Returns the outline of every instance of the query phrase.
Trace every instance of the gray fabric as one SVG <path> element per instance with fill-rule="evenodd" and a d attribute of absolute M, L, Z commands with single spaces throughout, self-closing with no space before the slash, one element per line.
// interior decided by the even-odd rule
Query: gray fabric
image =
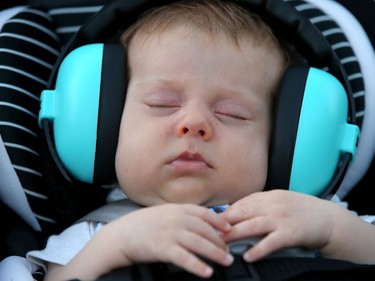
<path fill-rule="evenodd" d="M 133 202 L 128 199 L 122 199 L 124 200 L 119 200 L 112 203 L 107 204 L 89 213 L 77 221 L 76 223 L 87 221 L 94 221 L 98 222 L 107 223 L 133 211 L 140 209 L 142 206 L 137 204 Z"/>

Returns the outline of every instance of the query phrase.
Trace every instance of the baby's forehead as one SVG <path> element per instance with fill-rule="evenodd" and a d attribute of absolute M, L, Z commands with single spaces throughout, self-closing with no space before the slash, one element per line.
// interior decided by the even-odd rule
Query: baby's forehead
<path fill-rule="evenodd" d="M 178 41 L 187 39 L 193 42 L 199 40 L 200 42 L 205 41 L 209 45 L 230 45 L 235 47 L 244 51 L 249 48 L 264 48 L 268 50 L 276 50 L 275 46 L 268 40 L 258 41 L 250 34 L 243 34 L 236 37 L 230 36 L 226 33 L 218 30 L 214 32 L 191 25 L 184 25 L 170 26 L 167 28 L 152 32 L 142 30 L 134 34 L 129 43 L 127 50 L 152 47 L 151 43 L 158 43 L 163 42 L 164 45 L 175 43 Z"/>
<path fill-rule="evenodd" d="M 150 33 L 140 32 L 133 37 L 128 48 L 128 53 L 129 71 L 139 59 L 144 57 L 145 52 L 154 52 L 156 56 L 167 49 L 172 48 L 180 43 L 182 47 L 187 42 L 185 51 L 185 55 L 193 50 L 199 53 L 203 54 L 200 50 L 204 50 L 209 49 L 211 54 L 217 54 L 216 59 L 221 61 L 234 52 L 241 55 L 242 60 L 246 61 L 250 60 L 258 64 L 263 60 L 267 66 L 270 60 L 276 69 L 284 68 L 285 63 L 281 54 L 273 45 L 266 41 L 259 43 L 253 40 L 253 38 L 245 36 L 236 41 L 229 37 L 224 33 L 217 33 L 213 34 L 204 30 L 181 27 L 167 29 L 157 33 Z M 208 55 L 210 53 L 204 53 Z"/>
<path fill-rule="evenodd" d="M 198 33 L 214 38 L 217 37 L 226 37 L 234 42 L 236 42 L 243 37 L 251 38 L 259 43 L 266 40 L 271 41 L 276 40 L 269 26 L 259 18 L 243 12 L 240 17 L 234 13 L 232 14 L 223 13 L 223 11 L 217 11 L 213 12 L 205 7 L 201 7 L 194 10 L 191 6 L 184 14 L 182 9 L 179 12 L 172 9 L 166 8 L 159 13 L 152 13 L 145 17 L 140 19 L 126 30 L 121 37 L 122 44 L 126 46 L 136 37 L 147 39 L 150 36 L 162 36 L 166 34 L 171 30 L 179 30 L 183 33 L 191 35 Z"/>
<path fill-rule="evenodd" d="M 240 85 L 246 79 L 246 87 L 252 89 L 258 93 L 272 93 L 274 89 L 270 89 L 274 81 L 273 79 L 269 80 L 270 83 L 263 83 L 262 74 L 268 77 L 269 73 L 282 72 L 281 61 L 280 57 L 274 52 L 271 53 L 267 50 L 248 41 L 239 42 L 238 45 L 225 36 L 220 38 L 214 38 L 209 34 L 199 31 L 194 31 L 179 30 L 175 29 L 158 34 L 143 34 L 138 38 L 134 38 L 129 50 L 129 77 L 133 81 L 139 83 L 139 79 L 145 79 L 149 74 L 151 78 L 160 77 L 169 81 L 177 81 L 182 82 L 178 78 L 183 77 L 182 81 L 199 78 L 195 76 L 191 76 L 191 73 L 198 73 L 207 79 L 204 83 L 208 85 L 208 80 L 215 76 L 210 83 L 216 87 L 215 93 L 222 92 L 222 88 L 228 88 L 223 86 L 231 85 L 230 88 L 234 85 Z M 272 62 L 272 69 L 267 68 Z M 204 74 L 212 72 L 211 76 Z M 206 40 L 212 42 L 206 44 Z M 244 73 L 252 73 L 252 75 L 248 75 Z M 199 85 L 198 80 L 194 84 Z M 221 80 L 216 78 L 221 76 Z"/>

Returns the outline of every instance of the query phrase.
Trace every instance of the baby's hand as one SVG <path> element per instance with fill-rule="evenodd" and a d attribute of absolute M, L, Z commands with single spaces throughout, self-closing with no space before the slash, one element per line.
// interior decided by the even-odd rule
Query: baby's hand
<path fill-rule="evenodd" d="M 225 233 L 229 231 L 231 227 L 223 218 L 204 207 L 186 204 L 182 205 L 174 204 L 164 204 L 162 205 L 145 208 L 127 215 L 112 223 L 118 225 L 112 228 L 113 232 L 117 226 L 120 231 L 124 233 L 120 246 L 123 254 L 130 263 L 155 262 L 170 262 L 188 271 L 201 277 L 209 277 L 212 273 L 212 268 L 199 257 L 202 257 L 225 266 L 230 265 L 233 259 L 229 252 L 226 244 L 221 237 L 221 233 Z"/>
<path fill-rule="evenodd" d="M 256 245 L 248 250 L 244 255 L 244 259 L 249 262 L 258 260 L 277 250 L 284 248 L 303 247 L 318 249 L 322 248 L 329 243 L 329 241 L 334 223 L 331 208 L 332 203 L 315 197 L 294 192 L 282 190 L 274 190 L 274 191 L 255 193 L 244 198 L 235 203 L 223 213 L 220 215 L 232 225 L 232 230 L 222 235 L 225 241 L 229 242 L 251 237 L 263 237 Z"/>

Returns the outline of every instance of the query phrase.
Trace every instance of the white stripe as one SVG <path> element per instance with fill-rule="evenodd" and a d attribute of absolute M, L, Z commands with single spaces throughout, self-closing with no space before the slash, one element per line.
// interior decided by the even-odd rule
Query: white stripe
<path fill-rule="evenodd" d="M 326 30 L 321 33 L 325 36 L 328 36 L 334 34 L 342 34 L 342 30 L 339 28 L 333 28 Z"/>
<path fill-rule="evenodd" d="M 11 67 L 4 65 L 0 65 L 0 69 L 3 69 L 15 72 L 28 77 L 46 86 L 48 81 L 41 79 L 38 77 L 22 70 L 12 67 Z"/>
<path fill-rule="evenodd" d="M 57 42 L 59 42 L 59 38 L 58 37 L 55 33 L 41 25 L 34 22 L 28 21 L 29 20 L 17 19 L 12 19 L 7 22 L 8 23 L 17 23 L 26 25 L 31 26 L 47 34 L 48 35 Z"/>
<path fill-rule="evenodd" d="M 356 112 L 356 115 L 354 116 L 359 117 L 363 117 L 364 115 L 364 111 L 359 111 L 361 112 Z"/>
<path fill-rule="evenodd" d="M 24 131 L 36 137 L 38 137 L 38 135 L 32 131 L 27 128 L 17 124 L 9 122 L 1 121 L 0 122 L 0 126 L 7 126 L 16 128 Z"/>
<path fill-rule="evenodd" d="M 302 11 L 312 9 L 314 8 L 314 6 L 310 4 L 306 3 L 306 4 L 299 5 L 295 7 L 297 9 L 295 10 Z"/>
<path fill-rule="evenodd" d="M 363 91 L 358 91 L 360 92 L 353 93 L 353 97 L 355 98 L 364 97 L 365 96 L 365 92 Z"/>
<path fill-rule="evenodd" d="M 348 57 L 344 58 L 341 60 L 342 65 L 343 64 L 354 62 L 358 62 L 359 64 L 357 57 L 353 56 Z"/>
<path fill-rule="evenodd" d="M 2 102 L 0 100 L 0 106 L 6 106 L 11 107 L 24 112 L 28 114 L 34 118 L 36 119 L 37 117 L 38 116 L 34 114 L 34 113 L 27 109 L 23 107 L 13 104 L 14 103 Z"/>
<path fill-rule="evenodd" d="M 34 39 L 32 39 L 28 37 L 16 34 L 3 32 L 5 33 L 0 33 L 0 37 L 10 37 L 25 41 L 29 42 L 38 46 L 44 49 L 57 56 L 59 56 L 60 52 L 55 49 L 51 47 L 46 44 Z"/>
<path fill-rule="evenodd" d="M 25 188 L 23 188 L 24 192 L 29 195 L 35 197 L 45 200 L 48 200 L 48 197 L 46 195 L 32 191 Z"/>
<path fill-rule="evenodd" d="M 95 13 L 99 11 L 103 6 L 102 5 L 100 6 L 80 7 L 61 8 L 58 8 L 49 10 L 49 14 L 52 15 L 72 14 L 83 13 Z"/>
<path fill-rule="evenodd" d="M 362 73 L 355 73 L 353 74 L 348 76 L 348 79 L 351 80 L 362 78 L 363 78 L 363 77 Z"/>
<path fill-rule="evenodd" d="M 19 92 L 23 94 L 27 95 L 27 96 L 32 98 L 39 102 L 40 101 L 39 97 L 33 94 L 26 90 L 16 86 L 12 85 L 13 84 L 0 83 L 0 87 L 8 88 Z"/>
<path fill-rule="evenodd" d="M 332 47 L 335 51 L 336 50 L 340 48 L 351 47 L 350 43 L 346 41 L 344 42 L 340 42 L 332 45 Z"/>
<path fill-rule="evenodd" d="M 73 33 L 77 32 L 79 30 L 80 26 L 69 26 L 67 27 L 61 27 L 56 29 L 56 33 L 60 34 Z"/>
<path fill-rule="evenodd" d="M 3 142 L 5 146 L 6 147 L 10 147 L 19 149 L 27 151 L 37 156 L 40 156 L 40 154 L 34 150 L 30 148 L 19 144 L 7 142 Z"/>
<path fill-rule="evenodd" d="M 17 170 L 27 172 L 31 174 L 38 175 L 36 176 L 42 177 L 42 174 L 39 172 L 35 170 L 25 167 L 17 165 L 13 165 L 13 167 Z"/>
<path fill-rule="evenodd" d="M 318 23 L 326 21 L 330 21 L 332 20 L 329 16 L 323 15 L 324 16 L 319 16 L 311 18 L 310 19 L 311 22 L 315 24 Z"/>
<path fill-rule="evenodd" d="M 44 66 L 49 69 L 53 69 L 53 65 L 50 64 L 37 58 L 36 58 L 25 53 L 24 53 L 10 49 L 4 48 L 0 48 L 0 52 L 4 52 L 13 54 L 33 61 Z"/>
<path fill-rule="evenodd" d="M 56 221 L 50 218 L 43 216 L 39 215 L 34 212 L 35 217 L 42 221 L 45 221 L 51 223 L 57 223 Z"/>

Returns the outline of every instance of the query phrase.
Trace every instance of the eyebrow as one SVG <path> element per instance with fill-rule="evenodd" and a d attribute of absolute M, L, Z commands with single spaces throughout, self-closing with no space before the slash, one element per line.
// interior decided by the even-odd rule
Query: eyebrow
<path fill-rule="evenodd" d="M 134 85 L 137 87 L 145 88 L 150 87 L 167 88 L 178 89 L 179 87 L 176 82 L 166 79 L 159 79 L 158 77 L 158 79 L 143 81 L 136 82 Z"/>

